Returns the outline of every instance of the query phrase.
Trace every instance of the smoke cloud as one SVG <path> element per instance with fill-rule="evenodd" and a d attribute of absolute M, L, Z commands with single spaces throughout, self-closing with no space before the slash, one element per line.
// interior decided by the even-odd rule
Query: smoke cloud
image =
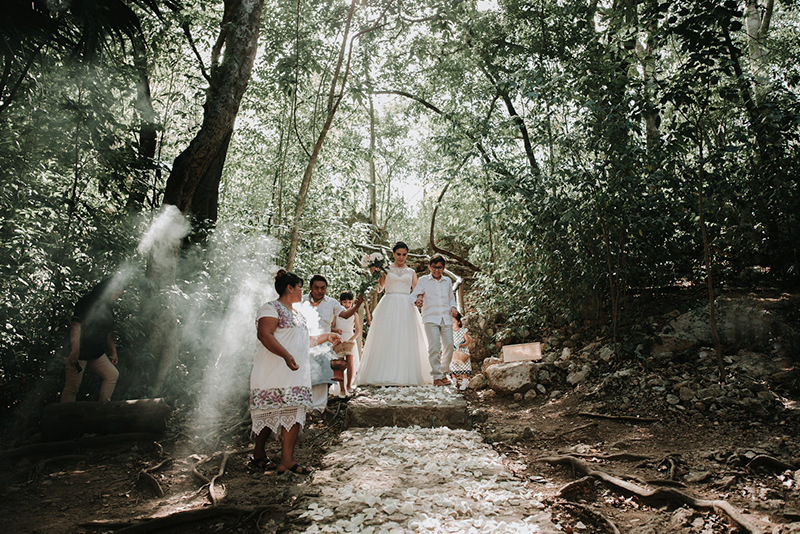
<path fill-rule="evenodd" d="M 143 254 L 151 254 L 158 260 L 166 259 L 179 246 L 181 242 L 188 234 L 191 229 L 190 224 L 177 207 L 173 205 L 165 205 L 161 210 L 143 236 L 138 247 L 138 251 Z"/>

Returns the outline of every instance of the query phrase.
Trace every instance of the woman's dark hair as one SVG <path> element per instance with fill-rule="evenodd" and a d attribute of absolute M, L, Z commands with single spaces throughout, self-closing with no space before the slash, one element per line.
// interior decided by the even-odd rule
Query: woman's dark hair
<path fill-rule="evenodd" d="M 392 249 L 393 253 L 400 249 L 404 249 L 408 252 L 409 248 L 404 242 L 400 241 L 398 241 L 394 246 Z"/>
<path fill-rule="evenodd" d="M 279 269 L 275 276 L 274 286 L 279 295 L 282 296 L 285 292 L 288 286 L 295 286 L 299 284 L 302 286 L 304 280 L 292 272 L 288 272 L 283 269 Z"/>
<path fill-rule="evenodd" d="M 322 275 L 320 274 L 317 274 L 313 275 L 308 284 L 312 287 L 315 282 L 320 281 L 324 282 L 324 283 L 326 287 L 328 286 L 328 282 L 326 278 Z"/>
<path fill-rule="evenodd" d="M 348 291 L 345 291 L 340 294 L 340 298 L 339 299 L 340 301 L 345 300 L 354 300 L 354 296 L 352 292 Z"/>

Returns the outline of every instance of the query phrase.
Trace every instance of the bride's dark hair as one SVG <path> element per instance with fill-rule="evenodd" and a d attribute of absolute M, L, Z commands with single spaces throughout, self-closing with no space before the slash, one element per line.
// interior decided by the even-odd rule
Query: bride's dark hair
<path fill-rule="evenodd" d="M 392 250 L 394 252 L 395 252 L 400 249 L 404 249 L 408 252 L 409 248 L 404 242 L 400 241 L 398 241 L 394 246 Z"/>

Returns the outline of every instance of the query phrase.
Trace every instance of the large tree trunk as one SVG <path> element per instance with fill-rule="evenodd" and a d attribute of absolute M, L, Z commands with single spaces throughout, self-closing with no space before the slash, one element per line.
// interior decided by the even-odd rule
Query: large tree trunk
<path fill-rule="evenodd" d="M 153 107 L 145 45 L 140 35 L 131 35 L 134 58 L 134 64 L 137 74 L 137 94 L 136 107 L 140 117 L 138 154 L 142 164 L 148 169 L 156 169 L 154 164 L 157 147 L 156 114 Z M 137 211 L 143 208 L 150 184 L 149 173 L 140 171 L 133 175 L 126 207 L 129 211 Z"/>
<path fill-rule="evenodd" d="M 769 91 L 766 64 L 767 54 L 766 41 L 774 6 L 774 0 L 767 0 L 762 12 L 759 8 L 757 0 L 745 0 L 745 25 L 747 32 L 750 61 L 753 77 L 755 100 L 756 105 L 763 104 Z"/>
<path fill-rule="evenodd" d="M 204 107 L 204 116 L 201 128 L 188 147 L 176 158 L 166 185 L 163 203 L 177 206 L 182 213 L 186 214 L 190 211 L 196 190 L 214 164 L 224 160 L 229 140 L 242 98 L 249 81 L 257 49 L 260 19 L 264 0 L 225 0 L 225 8 L 219 40 L 219 49 L 224 42 L 224 54 L 220 63 L 212 66 L 211 81 Z M 218 165 L 219 172 L 223 166 Z"/>
<path fill-rule="evenodd" d="M 218 185 L 240 103 L 248 84 L 257 50 L 261 14 L 264 0 L 225 0 L 225 8 L 219 36 L 213 50 L 210 83 L 204 107 L 204 116 L 201 128 L 189 145 L 175 160 L 166 185 L 163 204 L 176 206 L 184 216 L 188 214 L 197 198 L 203 215 L 216 214 L 216 194 L 209 192 Z M 166 378 L 174 367 L 177 359 L 176 323 L 174 310 L 166 299 L 154 298 L 152 307 L 159 312 L 152 315 L 151 332 L 153 350 L 159 362 L 154 387 L 160 393 L 163 389 Z M 150 255 L 147 273 L 157 293 L 173 283 L 177 261 L 177 246 L 165 253 Z M 203 194 L 197 194 L 200 186 L 207 187 Z"/>

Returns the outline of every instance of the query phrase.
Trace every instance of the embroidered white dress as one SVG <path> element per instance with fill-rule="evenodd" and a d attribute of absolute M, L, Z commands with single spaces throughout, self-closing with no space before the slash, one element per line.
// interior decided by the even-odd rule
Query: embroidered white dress
<path fill-rule="evenodd" d="M 299 367 L 298 371 L 291 371 L 283 358 L 269 351 L 262 343 L 258 341 L 250 382 L 250 406 L 253 432 L 259 434 L 266 426 L 276 433 L 282 427 L 288 430 L 296 423 L 305 424 L 306 412 L 312 405 L 310 368 L 309 361 L 309 333 L 303 316 L 277 301 L 273 301 L 264 305 L 257 313 L 256 324 L 261 317 L 276 317 L 279 322 L 274 334 L 276 339 L 294 358 Z"/>
<path fill-rule="evenodd" d="M 385 293 L 373 313 L 373 319 L 365 342 L 356 382 L 360 385 L 397 386 L 432 384 L 431 369 L 427 354 L 426 339 L 419 311 L 409 300 L 414 271 L 407 267 L 402 268 L 390 267 L 385 280 Z"/>

